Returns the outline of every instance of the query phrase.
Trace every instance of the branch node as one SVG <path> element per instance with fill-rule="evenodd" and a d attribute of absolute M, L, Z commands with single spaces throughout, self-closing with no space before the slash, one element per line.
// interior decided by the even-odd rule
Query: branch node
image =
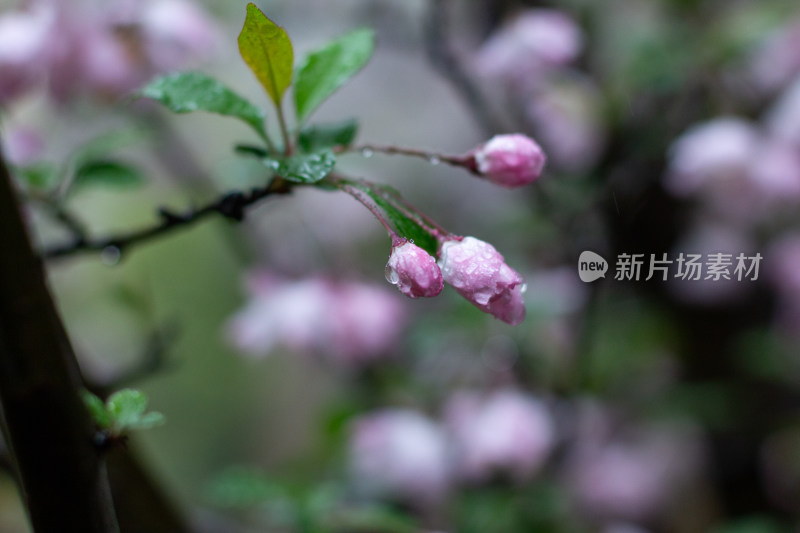
<path fill-rule="evenodd" d="M 240 192 L 233 192 L 223 197 L 220 201 L 217 207 L 217 211 L 226 218 L 239 222 L 244 219 L 244 208 L 248 202 L 245 196 Z"/>

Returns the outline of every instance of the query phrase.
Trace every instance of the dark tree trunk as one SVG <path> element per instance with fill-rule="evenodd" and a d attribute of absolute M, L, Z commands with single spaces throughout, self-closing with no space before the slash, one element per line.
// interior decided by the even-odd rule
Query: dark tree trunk
<path fill-rule="evenodd" d="M 93 424 L 79 394 L 82 384 L 72 349 L 45 281 L 44 268 L 29 239 L 23 217 L 8 170 L 0 153 L 0 228 L 2 232 L 2 250 L 0 254 L 0 403 L 4 420 L 3 431 L 13 459 L 31 522 L 36 532 L 80 531 L 85 533 L 118 531 L 110 490 L 103 461 L 93 442 Z"/>

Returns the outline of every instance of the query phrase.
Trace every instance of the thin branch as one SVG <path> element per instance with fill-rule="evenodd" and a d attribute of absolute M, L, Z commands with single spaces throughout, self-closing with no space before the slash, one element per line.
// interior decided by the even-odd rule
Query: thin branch
<path fill-rule="evenodd" d="M 243 220 L 246 208 L 262 199 L 274 194 L 285 194 L 291 190 L 291 186 L 284 180 L 276 177 L 267 187 L 255 188 L 248 192 L 235 192 L 229 193 L 200 208 L 193 208 L 183 213 L 178 213 L 162 208 L 158 211 L 162 220 L 155 225 L 131 232 L 99 238 L 87 238 L 71 243 L 47 249 L 42 254 L 46 259 L 50 259 L 74 255 L 80 253 L 102 251 L 111 248 L 121 252 L 135 245 L 158 237 L 178 228 L 191 225 L 212 215 L 218 214 L 235 221 Z"/>
<path fill-rule="evenodd" d="M 484 135 L 488 137 L 504 129 L 500 121 L 490 112 L 488 103 L 480 90 L 470 77 L 447 41 L 448 20 L 447 13 L 449 0 L 430 0 L 427 19 L 425 27 L 425 40 L 426 50 L 432 64 L 439 71 L 442 76 L 450 82 L 469 108 L 474 116 Z"/>
<path fill-rule="evenodd" d="M 434 165 L 442 163 L 465 169 L 476 174 L 477 170 L 474 159 L 470 154 L 458 155 L 448 155 L 417 149 L 387 145 L 365 144 L 360 145 L 346 146 L 340 146 L 334 147 L 334 152 L 339 153 L 358 152 L 371 154 L 372 153 L 380 153 L 390 155 L 401 155 L 423 159 Z"/>
<path fill-rule="evenodd" d="M 48 194 L 31 194 L 22 197 L 25 200 L 31 200 L 40 204 L 53 219 L 61 223 L 71 235 L 75 242 L 83 242 L 87 237 L 87 231 L 82 221 L 65 207 L 60 198 L 57 197 L 58 193 L 54 195 Z"/>

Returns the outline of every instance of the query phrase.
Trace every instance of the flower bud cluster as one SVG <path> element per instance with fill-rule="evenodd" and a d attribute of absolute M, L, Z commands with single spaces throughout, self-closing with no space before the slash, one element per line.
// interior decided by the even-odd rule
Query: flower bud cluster
<path fill-rule="evenodd" d="M 525 286 L 522 277 L 505 263 L 503 257 L 492 245 L 473 237 L 447 239 L 440 247 L 440 259 L 438 263 L 426 251 L 409 241 L 399 240 L 394 246 L 386 268 L 386 278 L 404 294 L 412 298 L 437 296 L 442 290 L 445 281 L 455 288 L 461 295 L 480 309 L 511 325 L 518 325 L 525 318 L 525 308 L 522 296 Z"/>

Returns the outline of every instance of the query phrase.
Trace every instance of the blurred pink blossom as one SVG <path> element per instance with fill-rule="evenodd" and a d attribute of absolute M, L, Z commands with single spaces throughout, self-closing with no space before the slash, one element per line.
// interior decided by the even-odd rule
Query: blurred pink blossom
<path fill-rule="evenodd" d="M 191 59 L 210 55 L 218 39 L 214 21 L 197 5 L 186 0 L 154 0 L 106 3 L 102 7 L 82 5 L 70 6 L 50 0 L 41 0 L 29 12 L 6 15 L 0 19 L 0 69 L 4 72 L 0 84 L 0 102 L 30 88 L 46 74 L 50 94 L 57 100 L 63 101 L 85 91 L 96 96 L 114 96 L 134 90 L 158 73 L 186 66 Z"/>
<path fill-rule="evenodd" d="M 787 84 L 800 73 L 800 18 L 796 18 L 783 27 L 769 35 L 760 45 L 750 59 L 749 64 L 750 76 L 758 88 L 764 91 L 771 92 L 778 90 Z"/>
<path fill-rule="evenodd" d="M 425 506 L 441 501 L 448 489 L 449 474 L 445 436 L 441 428 L 434 422 L 414 411 L 401 409 L 387 409 L 360 417 L 353 423 L 349 444 L 350 468 L 357 484 L 369 493 L 384 497 L 397 498 Z"/>
<path fill-rule="evenodd" d="M 532 94 L 526 98 L 528 104 L 525 110 L 537 136 L 556 167 L 575 172 L 585 170 L 596 162 L 603 148 L 605 135 L 600 117 L 600 99 L 597 87 L 585 78 L 572 76 L 568 78 L 543 81 Z"/>
<path fill-rule="evenodd" d="M 646 530 L 636 525 L 627 523 L 614 523 L 605 527 L 602 531 L 602 533 L 648 533 Z"/>
<path fill-rule="evenodd" d="M 478 173 L 493 183 L 510 188 L 518 187 L 532 183 L 540 177 L 546 162 L 546 157 L 540 146 L 533 139 L 521 134 L 507 134 L 493 136 L 489 141 L 475 149 L 472 153 Z"/>
<path fill-rule="evenodd" d="M 788 233 L 776 239 L 767 247 L 764 260 L 766 273 L 766 277 L 774 289 L 778 297 L 778 307 L 777 318 L 779 326 L 794 336 L 800 327 L 800 267 L 800 233 Z"/>
<path fill-rule="evenodd" d="M 583 45 L 583 35 L 578 25 L 565 12 L 549 9 L 527 9 L 504 25 L 483 44 L 476 57 L 476 67 L 480 73 L 489 78 L 500 77 L 512 82 L 526 81 L 539 76 L 543 69 L 564 65 L 576 59 L 580 53 Z"/>
<path fill-rule="evenodd" d="M 441 271 L 434 258 L 423 249 L 408 241 L 403 241 L 393 245 L 391 255 L 386 267 L 386 276 L 388 281 L 397 286 L 402 293 L 411 298 L 424 297 L 434 297 L 441 293 L 443 286 L 443 281 Z"/>
<path fill-rule="evenodd" d="M 136 36 L 124 30 L 101 26 L 83 28 L 74 37 L 74 53 L 80 70 L 61 80 L 62 86 L 57 83 L 51 87 L 59 94 L 70 94 L 76 83 L 96 93 L 119 94 L 133 90 L 146 82 L 152 72 L 145 58 L 140 55 L 137 49 Z"/>
<path fill-rule="evenodd" d="M 45 70 L 43 59 L 47 50 L 51 33 L 54 29 L 56 17 L 54 8 L 48 4 L 36 3 L 28 11 L 10 12 L 0 15 L 0 74 L 0 107 L 29 90 L 40 78 Z"/>
<path fill-rule="evenodd" d="M 142 10 L 140 19 L 147 55 L 154 68 L 159 71 L 167 71 L 180 67 L 195 57 L 203 57 L 209 55 L 217 45 L 219 37 L 215 23 L 206 12 L 195 3 L 187 0 L 155 0 L 147 3 Z"/>
<path fill-rule="evenodd" d="M 765 120 L 766 125 L 771 134 L 792 144 L 796 149 L 800 150 L 800 75 L 787 89 L 785 89 L 778 99 L 768 111 Z M 800 52 L 796 52 L 799 56 Z"/>
<path fill-rule="evenodd" d="M 506 264 L 502 255 L 490 244 L 470 236 L 447 241 L 441 246 L 439 263 L 444 280 L 455 288 L 462 296 L 484 312 L 491 314 L 497 318 L 512 325 L 519 325 L 525 319 L 525 308 L 522 294 L 525 287 L 521 275 Z"/>
<path fill-rule="evenodd" d="M 579 435 L 578 446 L 569 460 L 568 475 L 568 486 L 579 508 L 586 514 L 602 520 L 630 520 L 635 522 L 654 517 L 668 508 L 670 502 L 681 495 L 681 491 L 688 487 L 701 468 L 701 451 L 693 431 L 689 428 L 678 426 L 639 428 L 624 438 L 600 438 L 596 435 Z"/>
<path fill-rule="evenodd" d="M 250 299 L 246 306 L 233 315 L 227 325 L 227 335 L 232 344 L 247 354 L 256 357 L 264 356 L 280 344 L 296 351 L 321 353 L 343 363 L 358 364 L 385 355 L 395 344 L 405 324 L 405 313 L 399 299 L 384 289 L 363 284 L 312 278 L 296 281 L 288 281 L 266 274 L 260 273 L 252 276 L 248 284 Z"/>
<path fill-rule="evenodd" d="M 759 144 L 759 133 L 755 126 L 744 120 L 736 117 L 719 117 L 707 122 L 695 125 L 676 140 L 670 148 L 668 172 L 665 179 L 665 185 L 674 195 L 685 196 L 697 193 L 717 182 L 731 181 L 747 172 L 751 161 L 756 157 Z"/>
<path fill-rule="evenodd" d="M 780 293 L 800 300 L 800 253 L 800 234 L 794 233 L 789 233 L 781 236 L 769 245 L 766 252 L 765 264 L 767 277 L 774 286 L 780 289 Z"/>
<path fill-rule="evenodd" d="M 773 214 L 774 208 L 782 206 L 793 207 L 800 199 L 800 148 L 791 144 L 787 136 L 775 131 L 768 133 L 741 119 L 722 117 L 693 127 L 674 142 L 670 152 L 669 166 L 665 179 L 665 187 L 677 196 L 697 196 L 714 213 L 731 220 L 749 223 Z"/>
<path fill-rule="evenodd" d="M 771 205 L 777 202 L 795 201 L 800 199 L 800 148 L 791 145 L 779 138 L 767 138 L 760 144 L 758 157 L 752 159 L 748 174 L 749 181 L 755 194 L 766 202 Z"/>
<path fill-rule="evenodd" d="M 340 362 L 356 364 L 384 356 L 396 346 L 407 318 L 402 302 L 395 294 L 382 287 L 354 282 L 328 282 L 329 297 L 325 311 L 327 324 L 322 328 L 326 335 L 323 346 L 327 350 Z"/>
<path fill-rule="evenodd" d="M 504 473 L 519 481 L 530 479 L 541 467 L 547 459 L 555 443 L 555 428 L 549 412 L 541 400 L 511 389 L 505 389 L 486 395 L 470 392 L 455 393 L 447 404 L 445 417 L 454 442 L 457 473 L 465 479 L 475 481 L 487 481 L 496 473 Z"/>
<path fill-rule="evenodd" d="M 36 131 L 28 128 L 20 127 L 13 127 L 6 130 L 2 138 L 3 148 L 4 154 L 10 163 L 22 166 L 28 165 L 37 161 L 41 157 L 44 150 L 44 141 L 40 134 Z"/>

